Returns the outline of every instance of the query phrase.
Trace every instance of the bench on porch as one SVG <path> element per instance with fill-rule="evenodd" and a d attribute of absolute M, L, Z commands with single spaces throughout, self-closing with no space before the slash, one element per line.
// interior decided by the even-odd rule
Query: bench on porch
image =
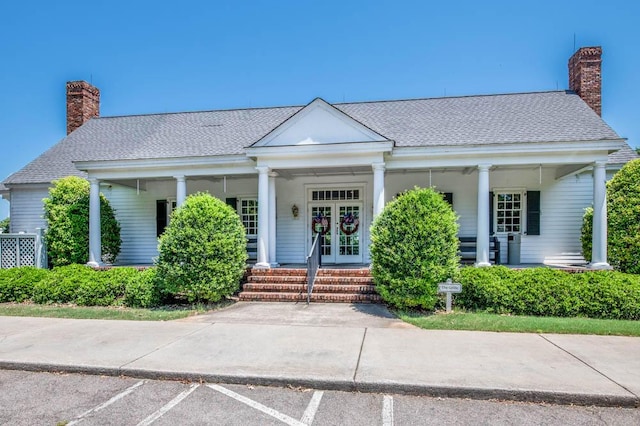
<path fill-rule="evenodd" d="M 475 237 L 459 237 L 459 254 L 462 263 L 472 263 L 476 261 L 477 245 L 477 238 Z M 496 236 L 489 236 L 489 261 L 496 264 L 500 264 L 500 242 Z"/>

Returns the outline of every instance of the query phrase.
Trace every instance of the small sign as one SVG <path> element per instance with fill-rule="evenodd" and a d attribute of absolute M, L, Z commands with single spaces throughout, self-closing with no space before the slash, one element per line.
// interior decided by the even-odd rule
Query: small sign
<path fill-rule="evenodd" d="M 451 312 L 452 300 L 452 293 L 462 293 L 462 284 L 458 283 L 453 283 L 451 279 L 447 279 L 447 281 L 443 283 L 438 283 L 438 293 L 446 293 L 446 312 L 449 313 Z"/>
<path fill-rule="evenodd" d="M 445 283 L 439 283 L 438 286 L 438 292 L 441 293 L 461 293 L 462 291 L 462 285 L 458 283 L 452 283 L 450 279 Z"/>

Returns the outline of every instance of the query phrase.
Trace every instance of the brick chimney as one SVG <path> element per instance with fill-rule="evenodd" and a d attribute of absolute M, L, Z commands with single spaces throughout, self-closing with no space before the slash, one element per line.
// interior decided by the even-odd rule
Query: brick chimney
<path fill-rule="evenodd" d="M 569 60 L 568 64 L 569 74 L 569 89 L 576 92 L 597 114 L 601 116 L 601 61 L 602 49 L 599 45 L 594 47 L 583 47 L 577 50 Z"/>
<path fill-rule="evenodd" d="M 72 81 L 66 83 L 67 111 L 67 134 L 69 134 L 79 127 L 91 118 L 99 116 L 100 92 L 96 87 L 84 81 Z"/>

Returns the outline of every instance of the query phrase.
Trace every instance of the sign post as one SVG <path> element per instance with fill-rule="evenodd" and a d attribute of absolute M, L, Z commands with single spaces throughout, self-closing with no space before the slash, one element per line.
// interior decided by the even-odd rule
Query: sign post
<path fill-rule="evenodd" d="M 447 281 L 443 283 L 438 283 L 438 293 L 446 293 L 446 312 L 449 313 L 451 312 L 452 298 L 452 293 L 462 293 L 462 285 L 459 283 L 453 283 L 451 279 L 447 279 Z"/>

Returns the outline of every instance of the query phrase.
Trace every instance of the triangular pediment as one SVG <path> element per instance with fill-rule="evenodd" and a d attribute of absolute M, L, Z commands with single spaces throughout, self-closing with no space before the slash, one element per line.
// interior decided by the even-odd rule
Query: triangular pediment
<path fill-rule="evenodd" d="M 388 140 L 384 137 L 320 98 L 316 99 L 307 105 L 271 131 L 271 132 L 251 146 L 256 147 L 318 145 L 365 142 L 374 142 Z"/>

